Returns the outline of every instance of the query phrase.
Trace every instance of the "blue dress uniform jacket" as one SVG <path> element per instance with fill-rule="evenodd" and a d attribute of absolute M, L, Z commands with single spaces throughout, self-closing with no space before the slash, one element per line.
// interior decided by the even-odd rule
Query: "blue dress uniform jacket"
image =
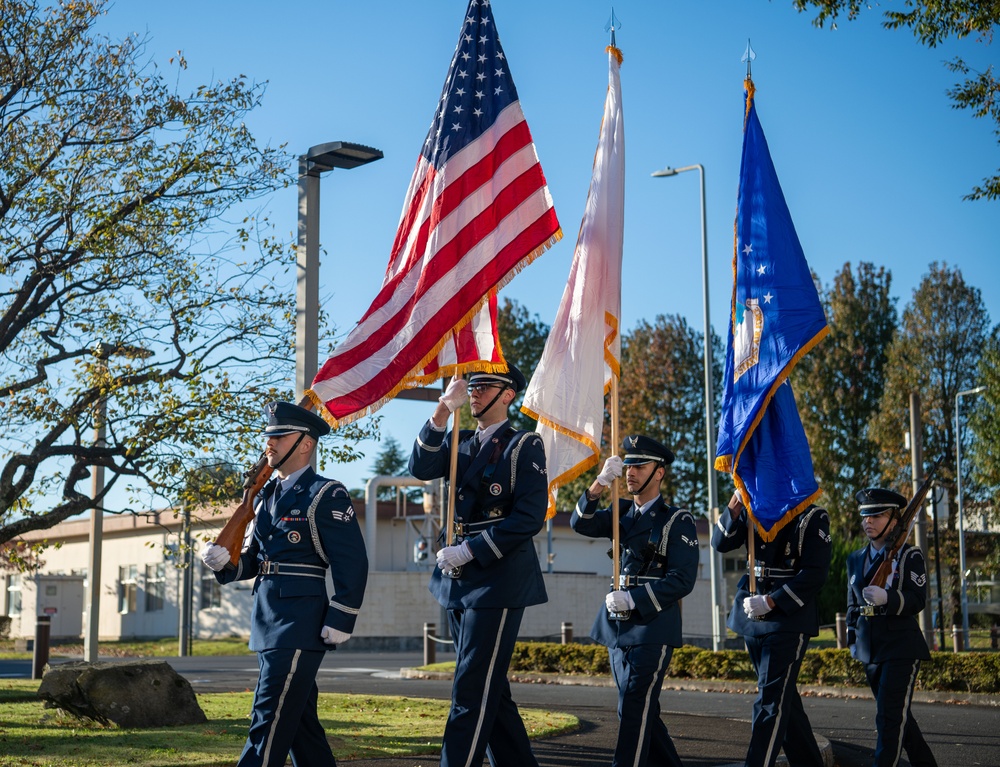
<path fill-rule="evenodd" d="M 848 645 L 855 645 L 854 656 L 863 663 L 878 663 L 895 658 L 929 660 L 930 654 L 916 617 L 926 607 L 927 579 L 924 561 L 921 550 L 904 543 L 900 550 L 896 570 L 886 584 L 887 604 L 874 608 L 876 615 L 869 617 L 860 615 L 861 607 L 866 603 L 861 593 L 874 575 L 881 558 L 867 572 L 863 572 L 868 546 L 850 554 L 847 561 L 848 589 L 847 611 Z"/>
<path fill-rule="evenodd" d="M 659 695 L 673 649 L 682 644 L 680 599 L 691 592 L 696 581 L 699 553 L 695 524 L 691 512 L 668 505 L 658 497 L 639 517 L 626 516 L 634 504 L 627 500 L 619 500 L 622 553 L 621 574 L 630 580 L 622 584 L 636 604 L 625 620 L 612 620 L 604 604 L 600 607 L 589 636 L 608 648 L 612 672 L 618 691 L 619 730 L 612 762 L 613 767 L 644 767 L 647 763 L 675 767 L 681 767 L 682 763 L 660 714 Z M 584 492 L 571 518 L 571 525 L 576 532 L 594 538 L 613 538 L 612 509 L 597 510 L 598 500 L 589 500 Z"/>
<path fill-rule="evenodd" d="M 251 538 L 234 569 L 228 567 L 216 573 L 217 580 L 223 584 L 240 580 L 255 579 L 250 648 L 254 651 L 283 648 L 323 651 L 331 649 L 319 636 L 324 625 L 352 634 L 361 607 L 367 580 L 368 562 L 365 545 L 348 491 L 341 483 L 325 479 L 308 467 L 290 490 L 282 492 L 273 515 L 268 507 L 277 482 L 269 482 L 256 498 L 256 516 Z M 314 499 L 322 491 L 322 495 L 314 511 L 315 529 L 309 524 L 308 511 Z M 325 572 L 329 565 L 335 593 L 328 599 Z M 277 574 L 261 574 L 264 561 L 277 564 Z M 289 565 L 289 572 L 281 573 L 281 565 Z"/>
<path fill-rule="evenodd" d="M 862 593 L 881 563 L 881 554 L 865 571 L 865 562 L 869 545 L 850 554 L 847 561 L 848 585 L 848 642 L 853 656 L 864 664 L 866 676 L 876 700 L 877 740 L 873 763 L 878 767 L 893 767 L 898 764 L 903 748 L 912 767 L 936 767 L 936 760 L 909 710 L 921 660 L 928 660 L 930 655 L 916 617 L 926 604 L 927 579 L 921 550 L 904 543 L 900 550 L 894 570 L 886 584 L 887 601 L 885 605 L 876 607 L 872 616 L 861 615 L 861 608 L 866 604 Z"/>
<path fill-rule="evenodd" d="M 636 605 L 627 621 L 611 620 L 604 604 L 600 608 L 589 636 L 606 647 L 623 647 L 641 644 L 653 644 L 677 647 L 682 645 L 681 611 L 679 600 L 694 590 L 699 560 L 698 542 L 694 519 L 689 511 L 668 506 L 661 497 L 630 526 L 626 516 L 633 504 L 627 499 L 619 500 L 619 513 L 622 529 L 620 540 L 622 544 L 621 574 L 638 579 L 635 586 L 628 589 Z M 578 533 L 591 538 L 612 538 L 612 513 L 610 508 L 597 510 L 598 500 L 589 501 L 585 492 L 578 502 L 570 521 L 572 528 Z M 649 550 L 651 536 L 656 537 L 657 553 Z"/>
<path fill-rule="evenodd" d="M 323 478 L 307 467 L 289 490 L 285 489 L 276 503 L 271 502 L 278 481 L 268 483 L 256 499 L 254 526 L 248 543 L 235 567 L 228 566 L 215 574 L 220 583 L 255 578 L 250 648 L 258 653 L 259 675 L 255 691 L 248 737 L 236 767 L 281 767 L 290 754 L 293 767 L 337 765 L 317 714 L 318 688 L 315 679 L 326 652 L 335 647 L 322 642 L 321 632 L 324 625 L 352 634 L 361 605 L 367 580 L 368 562 L 364 543 L 349 495 L 343 484 Z M 327 598 L 327 569 L 331 572 L 335 593 Z"/>
<path fill-rule="evenodd" d="M 760 620 L 749 620 L 743 609 L 744 598 L 750 595 L 748 574 L 741 578 L 727 624 L 733 631 L 743 636 L 761 636 L 780 631 L 817 635 L 819 626 L 817 596 L 827 578 L 831 556 L 831 542 L 827 511 L 812 505 L 778 532 L 773 542 L 766 542 L 758 535 L 754 535 L 755 563 L 762 571 L 756 582 L 757 593 L 769 595 L 776 606 Z M 747 546 L 747 515 L 745 511 L 734 521 L 728 507 L 721 515 L 712 536 L 712 546 L 719 552 L 729 552 Z"/>
<path fill-rule="evenodd" d="M 455 521 L 479 528 L 468 541 L 475 558 L 463 567 L 460 578 L 443 577 L 438 567 L 433 570 L 430 590 L 441 605 L 448 608 L 478 607 L 483 608 L 525 607 L 546 602 L 547 596 L 533 539 L 544 525 L 547 500 L 546 464 L 541 438 L 533 432 L 517 431 L 510 435 L 502 424 L 473 459 L 471 445 L 472 431 L 461 431 L 459 437 L 455 497 Z M 428 422 L 421 430 L 415 442 L 409 463 L 409 472 L 416 478 L 426 480 L 449 476 L 451 432 L 433 430 Z M 484 472 L 489 472 L 488 480 L 483 481 Z"/>
<path fill-rule="evenodd" d="M 817 596 L 828 575 L 831 553 L 828 515 L 824 509 L 811 505 L 778 532 L 773 541 L 766 542 L 758 535 L 754 535 L 755 565 L 759 569 L 755 592 L 771 597 L 776 606 L 757 621 L 747 617 L 743 607 L 744 599 L 750 595 L 748 574 L 740 580 L 727 625 L 743 637 L 758 677 L 758 694 L 754 702 L 751 737 L 745 761 L 746 767 L 772 767 L 782 748 L 790 764 L 802 767 L 820 767 L 824 763 L 796 686 L 797 677 L 810 638 L 818 633 L 819 622 Z M 746 546 L 748 541 L 747 516 L 745 510 L 735 521 L 728 507 L 721 515 L 712 535 L 712 545 L 717 551 L 728 552 Z"/>
<path fill-rule="evenodd" d="M 532 538 L 543 526 L 547 502 L 547 485 L 544 449 L 538 434 L 512 430 L 505 422 L 473 456 L 472 431 L 460 432 L 456 459 L 455 516 L 457 523 L 472 526 L 467 541 L 474 556 L 457 578 L 447 577 L 435 566 L 429 588 L 440 604 L 448 609 L 451 633 L 455 643 L 456 662 L 451 707 L 442 742 L 441 767 L 465 767 L 482 764 L 486 755 L 493 767 L 538 767 L 506 676 L 525 607 L 548 600 Z M 433 429 L 428 421 L 417 436 L 409 463 L 410 474 L 425 480 L 448 476 L 450 469 L 450 434 Z"/>

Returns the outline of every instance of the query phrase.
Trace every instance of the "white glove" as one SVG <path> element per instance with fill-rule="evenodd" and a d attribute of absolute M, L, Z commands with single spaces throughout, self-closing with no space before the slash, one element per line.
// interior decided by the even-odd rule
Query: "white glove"
<path fill-rule="evenodd" d="M 341 644 L 349 639 L 351 635 L 350 633 L 343 632 L 329 626 L 324 626 L 321 631 L 321 637 L 324 643 L 330 645 L 337 645 Z"/>
<path fill-rule="evenodd" d="M 448 408 L 449 412 L 453 412 L 459 408 L 468 400 L 467 381 L 461 378 L 455 378 L 449 384 L 444 394 L 438 400 Z"/>
<path fill-rule="evenodd" d="M 606 607 L 609 613 L 614 612 L 624 612 L 635 608 L 635 604 L 633 599 L 629 592 L 625 590 L 617 590 L 609 593 L 606 597 Z"/>
<path fill-rule="evenodd" d="M 604 487 L 610 486 L 616 478 L 621 477 L 623 470 L 623 459 L 617 455 L 613 455 L 606 460 L 602 470 L 596 478 L 597 483 Z"/>
<path fill-rule="evenodd" d="M 438 551 L 436 556 L 438 568 L 443 571 L 450 570 L 461 566 L 471 561 L 474 557 L 470 547 L 468 541 L 464 541 L 460 544 L 455 546 L 450 546 L 444 547 Z"/>
<path fill-rule="evenodd" d="M 205 565 L 215 572 L 221 571 L 230 561 L 230 553 L 225 547 L 219 546 L 214 543 L 207 543 L 202 549 L 200 556 Z"/>
<path fill-rule="evenodd" d="M 772 608 L 768 605 L 766 595 L 753 595 L 745 598 L 743 602 L 743 609 L 748 618 L 755 618 L 763 616 L 770 612 Z"/>
<path fill-rule="evenodd" d="M 885 589 L 877 586 L 868 586 L 863 589 L 862 593 L 863 597 L 868 604 L 876 606 L 881 606 L 887 604 L 887 593 Z"/>

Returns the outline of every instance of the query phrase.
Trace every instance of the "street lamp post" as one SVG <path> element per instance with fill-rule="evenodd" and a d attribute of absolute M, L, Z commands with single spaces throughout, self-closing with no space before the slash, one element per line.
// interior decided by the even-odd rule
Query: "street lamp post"
<path fill-rule="evenodd" d="M 296 396 L 300 400 L 315 378 L 318 364 L 319 304 L 319 240 L 320 178 L 323 173 L 337 168 L 350 169 L 381 159 L 383 155 L 382 151 L 368 146 L 346 142 L 329 142 L 311 148 L 299 157 L 298 182 L 297 298 L 296 303 Z"/>
<path fill-rule="evenodd" d="M 705 174 L 703 165 L 696 164 L 675 169 L 669 167 L 653 172 L 652 177 L 670 177 L 686 171 L 698 170 L 700 179 L 702 246 L 703 303 L 704 319 L 704 384 L 706 404 L 706 432 L 708 505 L 707 512 L 710 532 L 718 517 L 717 483 L 713 457 L 715 449 L 715 431 L 713 411 L 713 367 L 709 302 L 709 272 L 708 267 Z M 709 545 L 710 583 L 712 595 L 712 636 L 713 650 L 718 651 L 722 644 L 722 631 L 719 604 L 719 589 L 720 575 L 719 556 Z"/>
<path fill-rule="evenodd" d="M 91 513 L 89 538 L 87 629 L 84 638 L 84 661 L 93 663 L 98 661 L 98 649 L 103 531 L 103 496 L 105 488 L 105 470 L 103 464 L 95 463 L 92 467 L 92 497 L 94 504 Z M 101 371 L 106 373 L 110 357 L 116 355 L 144 359 L 153 353 L 144 348 L 121 345 L 114 346 L 98 341 L 93 352 L 100 362 Z M 106 447 L 107 394 L 102 393 L 97 402 L 94 415 L 94 446 L 97 451 Z"/>
<path fill-rule="evenodd" d="M 963 627 L 963 646 L 965 650 L 970 650 L 970 635 L 967 590 L 966 563 L 964 532 L 962 477 L 960 397 L 964 396 L 981 393 L 987 390 L 987 386 L 980 386 L 975 388 L 958 392 L 956 398 L 955 432 L 956 436 L 956 461 L 959 549 L 959 560 L 961 591 L 961 603 Z"/>

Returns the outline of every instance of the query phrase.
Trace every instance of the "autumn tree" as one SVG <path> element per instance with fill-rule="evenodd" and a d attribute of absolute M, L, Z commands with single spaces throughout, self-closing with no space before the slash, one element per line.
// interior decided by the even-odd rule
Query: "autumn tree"
<path fill-rule="evenodd" d="M 910 496 L 911 478 L 910 456 L 902 437 L 910 422 L 910 392 L 917 392 L 920 396 L 923 448 L 926 464 L 941 458 L 937 479 L 948 488 L 954 498 L 955 460 L 955 399 L 957 392 L 975 387 L 981 359 L 990 328 L 989 319 L 979 289 L 965 283 L 960 270 L 933 262 L 903 312 L 897 336 L 888 349 L 884 390 L 879 409 L 871 424 L 871 434 L 879 446 L 885 484 Z M 945 622 L 960 622 L 957 573 L 953 569 L 945 588 L 950 594 Z M 944 562 L 957 561 L 957 545 L 953 534 L 943 536 L 941 555 Z M 956 517 L 953 513 L 948 519 L 948 530 L 954 531 Z"/>
<path fill-rule="evenodd" d="M 253 206 L 288 180 L 289 157 L 279 148 L 259 145 L 247 129 L 250 113 L 260 104 L 265 87 L 239 76 L 180 92 L 184 58 L 172 59 L 166 71 L 148 59 L 141 36 L 113 42 L 94 33 L 95 21 L 113 8 L 103 0 L 44 5 L 36 0 L 11 0 L 0 5 L 0 223 L 0 379 L 4 433 L 0 441 L 0 544 L 30 530 L 44 529 L 98 505 L 120 512 L 146 497 L 180 501 L 205 489 L 188 481 L 191 468 L 204 461 L 241 464 L 259 452 L 263 402 L 288 393 L 293 304 L 286 277 L 291 260 L 289 244 L 278 240 Z M 94 500 L 85 479 L 94 464 L 106 468 L 104 492 Z M 351 433 L 341 433 L 340 457 L 350 457 Z"/>
<path fill-rule="evenodd" d="M 1000 327 L 994 329 L 985 347 L 979 366 L 976 386 L 986 387 L 974 397 L 963 398 L 963 414 L 968 414 L 968 428 L 962 431 L 963 467 L 963 493 L 967 506 L 977 506 L 988 511 L 990 518 L 995 525 L 1000 519 Z M 1000 571 L 1000 546 L 996 545 L 995 536 L 988 536 L 994 541 L 991 550 L 987 552 L 986 570 L 995 573 Z"/>
<path fill-rule="evenodd" d="M 990 44 L 1000 19 L 1000 3 L 995 0 L 984 2 L 965 0 L 904 0 L 902 9 L 890 8 L 883 10 L 883 26 L 888 30 L 909 29 L 923 45 L 933 49 L 947 39 L 974 36 L 986 47 Z M 992 63 L 980 72 L 960 57 L 945 63 L 949 69 L 966 78 L 947 92 L 955 108 L 970 110 L 974 117 L 992 120 L 994 134 L 1000 141 L 1000 83 L 994 75 Z M 834 30 L 841 13 L 852 21 L 864 10 L 872 10 L 872 5 L 865 0 L 793 0 L 794 7 L 800 11 L 819 9 L 813 23 L 821 28 L 828 23 Z M 1000 170 L 983 179 L 982 185 L 975 186 L 965 199 L 1000 199 Z"/>
<path fill-rule="evenodd" d="M 652 323 L 642 320 L 622 338 L 622 371 L 619 389 L 619 431 L 622 436 L 632 433 L 641 433 L 656 439 L 671 449 L 676 456 L 661 485 L 661 491 L 669 501 L 698 513 L 705 511 L 707 451 L 705 432 L 705 412 L 703 334 L 690 327 L 684 318 L 678 315 L 658 315 Z M 715 412 L 718 413 L 723 354 L 720 339 L 713 334 Z M 610 439 L 610 427 L 606 424 L 604 441 L 606 448 Z M 617 455 L 620 445 L 609 446 Z M 720 485 L 726 479 L 719 476 Z"/>
<path fill-rule="evenodd" d="M 831 288 L 818 290 L 830 328 L 830 334 L 800 361 L 793 373 L 793 381 L 803 425 L 809 442 L 815 472 L 822 494 L 821 503 L 830 513 L 832 531 L 848 539 L 857 538 L 859 531 L 854 495 L 859 489 L 880 484 L 881 471 L 878 445 L 870 437 L 870 422 L 878 409 L 884 385 L 888 348 L 893 339 L 898 321 L 894 298 L 890 296 L 891 274 L 884 269 L 862 261 L 854 271 L 848 262 L 835 277 Z"/>

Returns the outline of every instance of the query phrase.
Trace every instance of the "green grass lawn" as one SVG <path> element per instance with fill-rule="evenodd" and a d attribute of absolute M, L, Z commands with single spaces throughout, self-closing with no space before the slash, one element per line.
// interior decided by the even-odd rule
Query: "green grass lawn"
<path fill-rule="evenodd" d="M 121 657 L 175 657 L 178 652 L 178 641 L 175 637 L 151 640 L 130 640 L 99 642 L 98 647 L 100 656 Z M 251 655 L 246 638 L 233 637 L 220 639 L 206 640 L 195 639 L 191 644 L 191 655 L 198 656 Z M 79 641 L 56 641 L 50 647 L 50 657 L 69 656 L 83 656 L 83 643 Z M 9 659 L 32 659 L 32 652 L 15 652 L 13 640 L 1 640 L 0 645 L 0 658 Z"/>
<path fill-rule="evenodd" d="M 252 693 L 199 694 L 197 698 L 209 721 L 205 724 L 144 730 L 126 730 L 89 723 L 54 709 L 47 709 L 34 697 L 39 683 L 35 680 L 0 680 L 0 767 L 120 767 L 127 764 L 131 767 L 219 767 L 235 763 L 245 741 L 252 699 Z M 438 753 L 449 706 L 447 701 L 391 696 L 324 694 L 319 695 L 319 715 L 337 759 L 404 757 Z M 573 715 L 526 708 L 520 710 L 530 737 L 543 737 L 570 730 L 580 725 Z"/>

